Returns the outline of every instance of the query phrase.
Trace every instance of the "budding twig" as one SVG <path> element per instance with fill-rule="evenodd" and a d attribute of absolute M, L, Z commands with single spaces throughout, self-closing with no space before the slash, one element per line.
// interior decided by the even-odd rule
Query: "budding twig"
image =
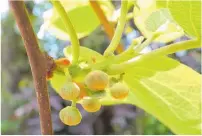
<path fill-rule="evenodd" d="M 40 50 L 38 44 L 37 39 L 34 33 L 25 5 L 23 1 L 14 1 L 10 0 L 9 3 L 10 7 L 12 11 L 18 27 L 20 31 L 28 57 L 34 82 L 34 85 L 39 109 L 39 113 L 41 129 L 41 133 L 44 135 L 49 135 L 53 134 L 52 128 L 51 113 L 49 101 L 49 97 L 47 88 L 46 75 L 46 60 L 45 56 Z"/>
<path fill-rule="evenodd" d="M 181 50 L 185 50 L 194 48 L 198 48 L 200 44 L 199 40 L 188 40 L 190 41 L 185 41 L 168 45 L 155 50 L 149 53 L 138 56 L 140 58 L 134 59 L 134 58 L 132 59 L 119 64 L 112 64 L 108 69 L 107 73 L 110 74 L 116 74 L 121 73 L 127 69 L 132 67 L 138 63 L 139 63 L 143 61 L 148 61 L 151 57 L 162 56 L 174 53 Z"/>

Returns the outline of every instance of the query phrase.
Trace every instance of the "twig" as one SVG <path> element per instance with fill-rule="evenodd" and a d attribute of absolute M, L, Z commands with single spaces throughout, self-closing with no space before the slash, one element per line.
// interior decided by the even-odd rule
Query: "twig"
<path fill-rule="evenodd" d="M 76 33 L 72 23 L 71 22 L 68 16 L 67 15 L 65 10 L 61 4 L 60 1 L 51 0 L 52 4 L 53 2 L 54 7 L 57 11 L 59 15 L 60 16 L 62 21 L 63 21 L 64 25 L 65 26 L 67 31 L 68 31 L 72 45 L 72 53 L 73 57 L 72 64 L 78 63 L 77 62 L 79 57 L 80 47 L 79 49 L 80 45 L 80 44 Z"/>
<path fill-rule="evenodd" d="M 106 50 L 105 49 L 104 56 L 111 56 L 111 54 L 113 54 L 117 47 L 121 39 L 121 38 L 124 28 L 126 22 L 127 8 L 128 1 L 126 0 L 124 1 L 122 1 L 121 4 L 121 13 L 116 29 L 113 37 L 110 44 Z"/>
<path fill-rule="evenodd" d="M 138 56 L 140 58 L 134 58 L 119 64 L 112 64 L 108 69 L 108 74 L 115 74 L 124 72 L 127 69 L 132 67 L 138 63 L 142 62 L 143 61 L 147 61 L 151 58 L 154 57 L 163 56 L 174 53 L 178 51 L 191 49 L 195 48 L 199 48 L 200 47 L 200 43 L 199 40 L 187 40 L 189 41 L 185 41 L 168 45 L 155 50 L 149 53 Z"/>
<path fill-rule="evenodd" d="M 140 45 L 136 47 L 135 50 L 135 51 L 139 53 L 146 47 L 155 39 L 162 34 L 164 33 L 161 32 L 156 32 L 154 33 L 147 39 L 141 44 L 138 44 Z"/>
<path fill-rule="evenodd" d="M 137 38 L 132 41 L 131 45 L 129 45 L 128 49 L 125 50 L 125 51 L 120 54 L 116 55 L 115 60 L 114 58 L 113 63 L 119 63 L 125 61 L 134 57 L 140 54 L 138 53 L 140 52 L 137 52 L 133 49 L 136 47 L 140 45 L 144 39 L 144 38 L 145 37 L 141 36 Z"/>
<path fill-rule="evenodd" d="M 97 15 L 100 21 L 104 28 L 106 33 L 108 36 L 110 40 L 112 40 L 114 33 L 114 29 L 109 22 L 106 17 L 103 11 L 100 7 L 97 1 L 93 0 L 90 0 L 90 2 L 91 6 Z M 124 50 L 124 46 L 121 44 L 120 43 L 116 49 L 116 52 L 119 53 L 120 53 Z"/>
<path fill-rule="evenodd" d="M 41 129 L 41 133 L 44 135 L 49 135 L 53 134 L 52 128 L 51 113 L 49 101 L 49 97 L 47 88 L 46 75 L 46 65 L 45 57 L 41 51 L 40 50 L 38 44 L 37 39 L 34 33 L 25 5 L 23 1 L 15 1 L 9 0 L 9 4 L 14 16 L 19 29 L 23 40 L 30 64 L 33 77 L 36 94 L 39 110 L 40 121 Z"/>

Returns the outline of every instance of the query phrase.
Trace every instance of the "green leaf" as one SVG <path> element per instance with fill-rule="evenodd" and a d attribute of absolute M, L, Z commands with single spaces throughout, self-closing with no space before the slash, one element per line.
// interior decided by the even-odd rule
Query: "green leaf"
<path fill-rule="evenodd" d="M 81 46 L 80 47 L 80 52 L 79 61 L 83 61 L 92 62 L 90 63 L 94 62 L 98 62 L 103 60 L 104 58 L 102 55 L 97 52 L 85 47 Z M 71 46 L 67 46 L 69 47 L 64 48 L 63 52 L 65 56 L 66 57 L 70 59 L 71 61 L 71 54 L 72 50 Z"/>
<path fill-rule="evenodd" d="M 61 87 L 65 86 L 63 85 L 69 81 L 67 77 L 66 78 L 65 74 L 59 74 L 54 72 L 53 75 L 54 76 L 50 79 L 50 83 L 53 89 L 58 93 L 61 88 Z"/>
<path fill-rule="evenodd" d="M 155 0 L 138 0 L 136 6 L 134 6 L 134 21 L 138 28 L 146 38 L 149 38 L 152 34 L 153 32 L 158 31 L 162 31 L 165 33 L 163 34 L 154 40 L 154 41 L 158 42 L 162 42 L 167 43 L 176 39 L 180 37 L 184 34 L 182 30 L 179 26 L 175 24 L 169 11 L 167 11 L 169 10 L 164 8 L 160 9 L 157 9 L 156 6 Z M 143 4 L 146 3 L 148 4 Z"/>
<path fill-rule="evenodd" d="M 168 20 L 171 21 L 172 21 L 172 16 L 170 14 L 168 9 L 162 8 L 164 9 L 160 9 L 151 13 L 151 14 L 145 21 L 146 29 L 153 32 L 157 30 L 161 25 L 165 24 Z"/>
<path fill-rule="evenodd" d="M 151 14 L 145 21 L 145 25 L 147 30 L 153 32 L 157 31 L 161 31 L 164 33 L 158 37 L 154 40 L 155 42 L 164 41 L 166 43 L 172 41 L 177 38 L 182 36 L 184 33 L 181 27 L 175 23 L 168 9 L 162 8 L 163 9 L 159 9 L 151 13 Z"/>
<path fill-rule="evenodd" d="M 109 105 L 114 104 L 126 103 L 135 105 L 143 109 L 154 116 L 171 129 L 174 133 L 179 134 L 200 134 L 200 127 L 201 121 L 200 114 L 200 80 L 201 76 L 190 68 L 170 58 L 166 57 L 159 57 L 157 58 L 152 58 L 146 62 L 141 62 L 132 68 L 125 71 L 124 80 L 131 88 L 130 94 L 126 100 L 121 101 L 115 100 L 109 96 L 102 99 L 103 104 Z"/>
<path fill-rule="evenodd" d="M 163 1 L 157 1 L 157 6 L 160 7 L 165 7 L 169 9 L 173 17 L 178 24 L 183 28 L 185 32 L 194 37 L 198 37 L 200 40 L 201 36 L 201 1 L 185 0 L 187 1 L 172 1 L 167 0 Z"/>
<path fill-rule="evenodd" d="M 140 64 L 132 69 L 125 72 L 127 73 L 124 77 L 124 79 L 133 90 L 134 94 L 137 96 L 138 100 L 142 102 L 141 108 L 148 112 L 152 114 L 171 129 L 174 133 L 179 134 L 200 134 L 200 75 L 191 69 L 184 65 L 178 62 L 168 58 L 164 57 L 156 59 L 151 59 L 150 62 Z M 163 61 L 165 65 L 161 65 Z"/>
<path fill-rule="evenodd" d="M 62 4 L 64 7 L 72 23 L 79 38 L 85 37 L 95 30 L 100 24 L 100 22 L 90 5 L 88 3 L 79 5 L 76 6 L 78 7 L 70 7 L 70 9 L 68 9 L 68 3 L 70 2 L 62 2 Z M 45 19 L 45 28 L 50 32 L 56 36 L 58 38 L 62 40 L 68 40 L 69 38 L 68 34 L 64 25 L 62 21 L 59 16 L 55 10 L 51 9 L 53 13 L 52 14 L 50 17 Z M 49 12 L 51 12 L 50 10 Z"/>
<path fill-rule="evenodd" d="M 133 12 L 134 14 L 134 22 L 143 35 L 147 38 L 150 36 L 151 36 L 152 32 L 146 29 L 146 25 L 145 22 L 148 17 L 149 17 L 152 12 L 156 10 L 156 8 L 155 1 L 153 0 L 153 1 L 151 0 L 150 2 L 147 0 L 137 0 L 136 5 L 135 4 Z M 145 4 L 145 5 L 141 3 L 144 2 Z"/>
<path fill-rule="evenodd" d="M 190 0 L 184 1 L 173 1 L 167 0 L 163 1 L 153 0 L 137 0 L 137 6 L 134 7 L 134 21 L 137 26 L 144 36 L 147 38 L 151 35 L 154 30 L 165 22 L 166 19 L 172 23 L 177 23 L 181 27 L 182 27 L 184 31 L 188 34 L 193 37 L 197 37 L 198 39 L 198 43 L 200 43 L 201 37 L 201 19 L 200 21 L 201 15 L 201 1 L 194 1 Z M 165 34 L 157 38 L 155 41 L 160 42 L 164 42 L 166 43 L 174 40 L 182 36 L 183 34 L 181 30 L 176 27 L 177 28 L 172 30 L 174 31 Z M 158 10 L 158 8 L 168 8 L 171 14 L 174 21 L 166 18 L 170 18 L 168 15 L 163 13 Z M 144 6 L 144 3 L 148 3 L 146 4 Z"/>

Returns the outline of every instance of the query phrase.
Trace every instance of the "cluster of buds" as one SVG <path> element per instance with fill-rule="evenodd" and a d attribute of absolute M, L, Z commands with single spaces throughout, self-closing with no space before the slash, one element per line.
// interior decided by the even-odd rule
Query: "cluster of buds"
<path fill-rule="evenodd" d="M 69 80 L 62 85 L 59 90 L 58 93 L 64 100 L 72 101 L 72 105 L 66 107 L 60 111 L 59 116 L 62 122 L 67 125 L 72 126 L 78 125 L 81 121 L 82 117 L 80 112 L 77 108 L 76 106 L 76 102 L 80 101 L 79 102 L 85 111 L 90 112 L 96 112 L 100 110 L 101 106 L 100 100 L 103 96 L 100 97 L 100 94 L 104 94 L 108 91 L 114 99 L 118 99 L 122 100 L 128 96 L 129 90 L 128 86 L 123 82 L 122 81 L 118 81 L 109 86 L 110 78 L 108 74 L 101 70 L 93 70 L 86 74 L 81 82 L 77 82 L 72 80 Z M 56 65 L 60 67 L 64 65 L 65 66 L 70 65 L 70 63 L 65 59 L 60 59 L 55 61 Z"/>

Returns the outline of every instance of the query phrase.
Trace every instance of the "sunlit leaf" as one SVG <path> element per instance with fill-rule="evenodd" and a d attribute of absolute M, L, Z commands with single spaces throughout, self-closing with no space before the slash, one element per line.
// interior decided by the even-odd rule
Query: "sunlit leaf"
<path fill-rule="evenodd" d="M 175 20 L 184 30 L 187 33 L 193 37 L 196 37 L 201 38 L 201 5 L 201 1 L 186 0 L 187 1 L 172 1 L 167 0 L 163 1 L 157 1 L 157 6 L 160 7 L 164 7 L 169 9 L 172 15 Z"/>
<path fill-rule="evenodd" d="M 156 31 L 160 31 L 164 33 L 158 37 L 153 41 L 157 42 L 162 41 L 166 43 L 167 43 L 176 39 L 184 35 L 184 32 L 182 28 L 177 25 L 177 24 L 173 22 L 168 21 L 166 22 L 157 29 Z"/>
<path fill-rule="evenodd" d="M 172 20 L 172 17 L 169 12 L 168 9 L 163 8 L 165 9 L 160 9 L 151 13 L 151 14 L 145 21 L 145 23 L 146 29 L 153 32 L 157 30 L 161 25 L 165 24 L 168 20 Z"/>
<path fill-rule="evenodd" d="M 138 0 L 137 3 L 137 4 L 134 8 L 134 21 L 138 28 L 146 38 L 149 38 L 155 30 L 156 31 L 163 31 L 163 34 L 154 40 L 157 42 L 160 42 L 167 43 L 176 39 L 180 37 L 184 34 L 181 28 L 176 24 L 175 23 L 168 9 L 163 8 L 161 9 L 157 9 L 156 6 L 156 1 L 154 0 Z M 147 3 L 145 6 L 144 3 Z"/>
<path fill-rule="evenodd" d="M 61 88 L 61 86 L 62 88 L 64 84 L 68 82 L 68 78 L 64 75 L 66 74 L 62 74 L 54 73 L 53 76 L 54 77 L 50 79 L 50 83 L 51 85 L 57 93 L 58 93 Z"/>
<path fill-rule="evenodd" d="M 143 2 L 147 5 L 145 7 L 144 4 L 139 3 L 141 2 L 141 0 L 138 0 L 137 3 L 138 4 L 134 6 L 134 12 L 133 10 L 134 16 L 134 21 L 136 25 L 143 35 L 147 38 L 151 35 L 152 32 L 147 30 L 145 24 L 146 19 L 149 17 L 152 12 L 156 10 L 155 0 L 149 0 L 149 3 L 148 0 L 142 0 L 142 2 Z"/>
<path fill-rule="evenodd" d="M 71 21 L 79 38 L 85 37 L 86 36 L 95 30 L 100 24 L 99 20 L 91 7 L 88 2 L 83 1 L 86 3 L 79 3 L 76 7 L 72 6 L 69 9 L 69 6 L 65 6 L 70 2 L 62 2 L 63 6 L 65 9 L 67 13 L 67 14 Z M 52 10 L 49 10 L 50 16 L 45 18 L 45 25 L 46 30 L 47 30 L 53 34 L 58 38 L 62 40 L 68 40 L 69 38 L 67 31 L 63 23 L 56 10 L 50 9 Z"/>
<path fill-rule="evenodd" d="M 104 59 L 104 57 L 100 54 L 97 52 L 85 47 L 81 46 L 80 47 L 80 53 L 79 60 L 84 61 L 84 60 L 86 61 L 95 62 L 93 63 L 98 62 Z M 63 52 L 65 56 L 71 60 L 72 59 L 71 56 L 72 50 L 71 46 L 67 46 L 69 47 L 64 48 Z"/>
<path fill-rule="evenodd" d="M 161 42 L 162 41 L 166 43 L 171 41 L 175 39 L 184 35 L 184 33 L 182 29 L 179 25 L 176 24 L 171 15 L 168 9 L 162 8 L 164 9 L 159 9 L 151 13 L 151 14 L 145 21 L 145 26 L 147 30 L 152 32 L 159 31 L 163 32 L 164 33 L 154 40 L 154 41 L 158 42 L 159 41 Z"/>
<path fill-rule="evenodd" d="M 200 122 L 201 124 L 200 115 L 200 81 L 201 76 L 190 68 L 174 60 L 167 57 L 159 57 L 157 58 L 152 58 L 146 62 L 141 62 L 136 65 L 132 68 L 126 71 L 124 76 L 124 80 L 131 87 L 131 91 L 127 99 L 121 102 L 113 99 L 109 96 L 102 100 L 103 104 L 117 104 L 124 103 L 133 104 L 143 109 L 154 116 L 171 129 L 174 133 L 179 134 L 200 134 Z"/>
<path fill-rule="evenodd" d="M 200 5 L 201 5 L 200 1 L 171 1 L 145 0 L 137 0 L 137 6 L 134 7 L 134 22 L 145 37 L 148 38 L 151 34 L 154 31 L 159 27 L 165 23 L 169 21 L 169 22 L 179 24 L 179 26 L 173 31 L 165 34 L 157 38 L 155 41 L 162 42 L 166 43 L 174 40 L 182 36 L 183 35 L 183 31 L 177 28 L 180 26 L 181 27 L 183 28 L 185 32 L 189 34 L 190 36 L 194 37 L 194 36 L 199 38 L 201 37 L 200 33 L 201 29 L 200 23 L 201 24 L 200 20 L 201 14 L 200 9 L 201 11 Z M 162 13 L 161 9 L 159 11 L 159 8 L 167 8 L 168 9 L 170 13 L 169 14 L 165 12 L 165 9 Z M 148 3 L 146 4 L 144 6 L 144 3 Z"/>

